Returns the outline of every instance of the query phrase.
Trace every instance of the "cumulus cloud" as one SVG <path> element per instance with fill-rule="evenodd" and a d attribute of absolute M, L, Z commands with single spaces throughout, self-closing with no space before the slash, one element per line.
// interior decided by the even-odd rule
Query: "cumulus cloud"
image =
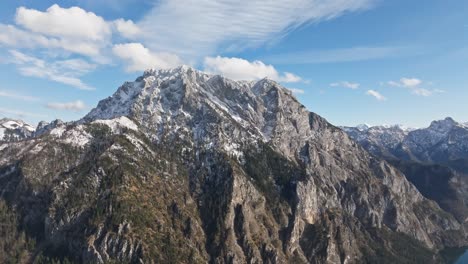
<path fill-rule="evenodd" d="M 183 64 L 180 58 L 174 54 L 164 53 L 156 53 L 152 52 L 140 43 L 128 43 L 126 44 L 120 44 L 114 45 L 113 49 L 113 53 L 118 57 L 127 62 L 126 70 L 130 72 L 141 71 L 150 68 L 160 68 L 158 69 L 172 68 Z"/>
<path fill-rule="evenodd" d="M 360 85 L 359 83 L 355 83 L 346 81 L 340 81 L 342 82 L 338 82 L 332 83 L 329 85 L 332 87 L 341 87 L 351 89 L 357 89 L 361 86 Z"/>
<path fill-rule="evenodd" d="M 231 58 L 218 56 L 216 57 L 205 57 L 204 63 L 205 71 L 212 73 L 219 74 L 235 80 L 252 80 L 261 79 L 267 77 L 280 82 L 300 82 L 302 79 L 298 76 L 288 72 L 280 73 L 271 65 L 268 65 L 258 60 L 251 62 L 247 60 L 239 58 Z"/>
<path fill-rule="evenodd" d="M 87 12 L 79 7 L 62 8 L 55 3 L 44 12 L 23 7 L 18 8 L 15 20 L 17 24 L 33 32 L 55 37 L 59 37 L 77 39 L 87 39 L 96 41 L 105 40 L 111 35 L 111 29 L 108 23 L 101 17 L 91 12 Z"/>
<path fill-rule="evenodd" d="M 131 20 L 118 19 L 113 22 L 116 30 L 118 32 L 124 37 L 129 39 L 133 39 L 137 37 L 142 33 L 140 28 Z"/>
<path fill-rule="evenodd" d="M 48 103 L 46 106 L 47 108 L 57 110 L 66 110 L 78 112 L 83 110 L 87 108 L 87 107 L 82 101 L 78 100 L 77 101 L 62 103 Z"/>
<path fill-rule="evenodd" d="M 437 93 L 442 93 L 445 91 L 438 89 L 430 89 L 422 88 L 421 85 L 425 84 L 429 85 L 430 83 L 425 82 L 420 79 L 416 78 L 404 78 L 406 77 L 402 78 L 398 81 L 390 81 L 386 83 L 389 85 L 395 87 L 401 87 L 409 89 L 412 93 L 416 95 L 421 96 L 427 97 Z"/>
<path fill-rule="evenodd" d="M 93 65 L 79 59 L 73 60 L 56 61 L 51 63 L 36 57 L 25 54 L 16 50 L 10 50 L 11 58 L 9 62 L 17 65 L 20 73 L 25 76 L 41 78 L 72 86 L 82 90 L 94 90 L 94 88 L 82 82 L 79 77 L 91 70 L 94 66 Z"/>
<path fill-rule="evenodd" d="M 379 101 L 386 101 L 387 99 L 387 98 L 383 96 L 383 95 L 378 92 L 374 90 L 369 90 L 365 93 L 368 95 L 373 97 Z"/>
<path fill-rule="evenodd" d="M 97 60 L 103 60 L 101 55 L 102 49 L 108 45 L 110 41 L 112 33 L 112 29 L 111 24 L 95 14 L 84 10 L 78 7 L 63 8 L 55 3 L 44 12 L 38 10 L 19 7 L 16 12 L 15 23 L 23 28 L 23 30 L 11 25 L 2 25 L 9 30 L 8 37 L 3 37 L 3 41 L 0 33 L 0 42 L 11 45 L 18 43 L 22 46 L 26 45 L 30 48 L 35 47 L 54 49 L 59 48 L 69 52 L 75 53 L 91 57 Z M 21 43 L 21 40 L 29 40 L 29 43 Z"/>
<path fill-rule="evenodd" d="M 95 61 L 101 63 L 109 63 L 110 60 L 105 53 L 106 48 L 112 46 L 112 35 L 116 33 L 126 38 L 133 38 L 140 34 L 140 29 L 130 20 L 118 19 L 114 21 L 108 21 L 92 12 L 89 12 L 79 7 L 63 8 L 56 4 L 54 4 L 45 11 L 36 10 L 23 7 L 19 7 L 16 12 L 15 19 L 16 25 L 10 25 L 0 24 L 0 44 L 16 48 L 29 48 L 33 49 L 37 48 L 53 50 L 56 54 L 58 49 L 71 53 L 86 56 Z"/>

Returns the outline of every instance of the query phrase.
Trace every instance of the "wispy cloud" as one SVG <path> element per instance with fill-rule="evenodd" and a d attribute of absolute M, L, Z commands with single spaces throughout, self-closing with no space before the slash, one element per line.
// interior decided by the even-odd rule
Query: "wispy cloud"
<path fill-rule="evenodd" d="M 49 103 L 45 106 L 50 109 L 61 110 L 67 110 L 77 112 L 81 111 L 87 108 L 87 106 L 82 101 L 78 100 L 77 101 L 61 103 L 53 102 L 54 103 Z"/>
<path fill-rule="evenodd" d="M 302 89 L 294 88 L 287 88 L 294 94 L 303 94 L 306 92 Z"/>
<path fill-rule="evenodd" d="M 360 85 L 359 83 L 355 83 L 346 81 L 340 81 L 342 82 L 338 82 L 332 83 L 329 85 L 332 87 L 341 87 L 351 89 L 357 89 L 361 86 Z"/>
<path fill-rule="evenodd" d="M 397 81 L 390 81 L 386 83 L 390 86 L 406 88 L 412 92 L 413 94 L 426 97 L 431 96 L 434 94 L 446 92 L 440 89 L 427 89 L 420 86 L 425 85 L 423 84 L 430 85 L 432 84 L 429 82 L 424 82 L 423 80 L 416 78 L 408 78 L 404 77 Z"/>
<path fill-rule="evenodd" d="M 287 72 L 281 73 L 276 70 L 273 65 L 268 65 L 260 61 L 255 61 L 251 62 L 244 59 L 223 57 L 218 56 L 216 57 L 206 57 L 204 62 L 205 72 L 220 74 L 232 79 L 239 80 L 252 80 L 261 79 L 267 77 L 280 82 L 290 83 L 302 81 L 302 78 L 292 73 Z"/>
<path fill-rule="evenodd" d="M 39 101 L 40 99 L 36 97 L 31 96 L 23 95 L 10 91 L 4 90 L 0 90 L 0 97 L 2 97 L 19 100 L 31 102 L 35 101 Z"/>
<path fill-rule="evenodd" d="M 272 39 L 276 39 L 305 24 L 316 23 L 338 17 L 346 13 L 369 9 L 378 1 L 374 0 L 286 0 L 269 1 L 257 0 L 226 0 L 222 1 L 200 0 L 195 4 L 190 0 L 160 0 L 137 25 L 144 31 L 141 41 L 152 50 L 171 52 L 183 56 L 204 56 L 225 50 L 238 50 L 263 44 Z"/>
<path fill-rule="evenodd" d="M 374 90 L 369 90 L 365 93 L 368 95 L 373 97 L 379 101 L 386 101 L 387 99 L 387 98 L 383 96 L 383 95 L 378 92 Z"/>
<path fill-rule="evenodd" d="M 352 62 L 394 58 L 417 55 L 421 53 L 421 51 L 412 47 L 391 47 L 384 46 L 380 47 L 356 47 L 336 49 L 320 50 L 310 50 L 298 52 L 292 52 L 268 56 L 263 58 L 266 62 L 277 64 L 311 64 L 334 63 Z"/>
<path fill-rule="evenodd" d="M 48 116 L 46 115 L 40 114 L 27 112 L 18 110 L 2 108 L 0 108 L 0 113 L 4 114 L 5 115 L 13 115 L 22 118 L 29 117 L 44 118 Z"/>
<path fill-rule="evenodd" d="M 82 82 L 79 77 L 93 69 L 95 66 L 80 59 L 56 61 L 51 63 L 33 56 L 27 55 L 16 50 L 10 50 L 11 59 L 8 62 L 18 65 L 18 69 L 21 74 L 25 76 L 35 77 L 45 79 L 64 84 L 69 85 L 82 90 L 94 90 L 94 88 Z"/>

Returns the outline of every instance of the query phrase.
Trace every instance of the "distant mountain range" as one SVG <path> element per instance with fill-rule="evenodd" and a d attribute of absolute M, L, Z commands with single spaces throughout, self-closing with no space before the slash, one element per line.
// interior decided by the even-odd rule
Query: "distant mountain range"
<path fill-rule="evenodd" d="M 435 162 L 439 163 L 459 159 L 463 159 L 468 158 L 468 125 L 456 122 L 451 117 L 445 118 L 447 119 L 432 122 L 428 128 L 418 129 L 409 129 L 397 125 L 393 126 L 376 126 L 370 127 L 363 125 L 355 127 L 342 127 L 350 136 L 372 153 L 387 158 L 392 158 L 410 160 L 422 162 Z"/>
<path fill-rule="evenodd" d="M 420 129 L 409 129 L 398 126 L 377 126 L 371 127 L 363 125 L 355 127 L 341 127 L 349 135 L 371 153 L 388 161 L 404 172 L 407 177 L 425 196 L 438 202 L 441 207 L 454 214 L 461 221 L 466 223 L 468 219 L 468 125 L 456 121 L 449 117 L 443 120 L 433 121 L 429 127 Z"/>
<path fill-rule="evenodd" d="M 70 261 L 82 263 L 444 263 L 442 249 L 468 246 L 467 229 L 463 220 L 442 209 L 443 204 L 427 199 L 392 163 L 399 161 L 394 150 L 413 133 L 403 131 L 397 136 L 377 136 L 368 141 L 374 146 L 393 146 L 372 153 L 388 152 L 389 162 L 370 154 L 342 130 L 304 107 L 288 89 L 269 79 L 254 81 L 235 81 L 216 75 L 207 74 L 186 66 L 168 70 L 149 70 L 134 81 L 123 84 L 112 96 L 105 99 L 79 121 L 42 123 L 28 136 L 7 139 L 0 143 L 0 215 L 1 219 L 0 262 L 11 261 L 21 263 L 60 261 Z M 415 148 L 405 152 L 405 157 L 431 160 L 441 157 L 440 150 Z M 462 138 L 461 132 L 456 129 L 457 140 Z M 453 146 L 453 155 L 460 153 Z"/>

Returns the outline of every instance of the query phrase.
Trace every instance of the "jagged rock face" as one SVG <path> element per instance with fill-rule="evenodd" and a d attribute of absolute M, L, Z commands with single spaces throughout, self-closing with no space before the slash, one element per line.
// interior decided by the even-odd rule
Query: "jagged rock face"
<path fill-rule="evenodd" d="M 0 142 L 5 141 L 9 141 L 9 142 L 22 140 L 27 138 L 31 136 L 34 132 L 35 128 L 28 124 L 20 120 L 16 120 L 5 118 L 0 119 Z"/>
<path fill-rule="evenodd" d="M 69 257 L 78 261 L 97 262 L 115 261 L 154 263 L 173 261 L 183 263 L 351 263 L 416 259 L 430 263 L 438 260 L 434 254 L 443 246 L 465 246 L 467 237 L 460 223 L 424 197 L 392 166 L 371 156 L 343 132 L 319 116 L 306 110 L 286 89 L 272 81 L 240 82 L 205 74 L 188 67 L 181 67 L 173 70 L 148 71 L 134 82 L 126 83 L 111 97 L 102 101 L 83 119 L 73 124 L 59 125 L 39 137 L 22 142 L 0 145 L 0 189 L 3 199 L 17 209 L 26 227 L 36 227 L 27 231 L 46 248 L 45 254 L 53 255 L 60 249 Z"/>

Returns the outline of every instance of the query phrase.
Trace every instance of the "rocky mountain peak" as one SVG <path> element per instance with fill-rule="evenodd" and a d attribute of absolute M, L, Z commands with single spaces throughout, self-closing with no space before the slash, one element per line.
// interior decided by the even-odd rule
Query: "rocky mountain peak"
<path fill-rule="evenodd" d="M 430 123 L 429 129 L 443 133 L 445 132 L 445 133 L 449 131 L 455 126 L 459 125 L 460 124 L 453 119 L 454 118 L 448 117 L 442 120 L 437 120 Z"/>
<path fill-rule="evenodd" d="M 100 102 L 83 120 L 111 119 L 120 116 L 129 116 L 147 128 L 150 134 L 162 135 L 166 133 L 176 133 L 173 127 L 195 129 L 191 124 L 195 123 L 204 124 L 208 114 L 222 123 L 229 124 L 234 123 L 247 133 L 251 135 L 269 140 L 275 130 L 281 130 L 282 122 L 276 122 L 285 114 L 308 119 L 308 112 L 295 98 L 290 91 L 273 81 L 267 78 L 257 81 L 236 81 L 217 75 L 213 75 L 202 72 L 187 66 L 182 66 L 167 70 L 148 70 L 133 82 L 128 82 L 121 86 L 114 95 Z M 208 128 L 198 127 L 198 130 Z M 196 131 L 191 131 L 196 135 Z"/>
<path fill-rule="evenodd" d="M 21 120 L 6 118 L 2 118 L 0 121 L 0 141 L 15 141 L 22 140 L 31 136 L 35 129 L 34 127 Z"/>

